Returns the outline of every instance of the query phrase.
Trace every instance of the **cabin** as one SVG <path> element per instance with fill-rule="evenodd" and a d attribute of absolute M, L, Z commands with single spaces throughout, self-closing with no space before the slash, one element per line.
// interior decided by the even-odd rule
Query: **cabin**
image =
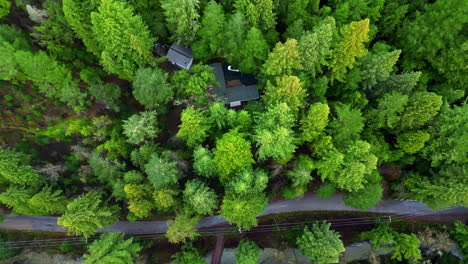
<path fill-rule="evenodd" d="M 217 81 L 220 84 L 214 87 L 214 92 L 228 104 L 232 107 L 240 106 L 242 102 L 251 100 L 255 100 L 259 98 L 259 92 L 256 86 L 257 82 L 256 78 L 252 75 L 248 74 L 242 74 L 236 69 L 228 65 L 220 63 L 214 63 L 209 65 L 214 69 L 214 73 Z"/>
<path fill-rule="evenodd" d="M 180 45 L 176 43 L 173 43 L 169 48 L 167 53 L 167 57 L 168 61 L 172 63 L 174 65 L 179 67 L 180 68 L 189 70 L 192 65 L 193 61 L 193 54 L 191 49 Z"/>

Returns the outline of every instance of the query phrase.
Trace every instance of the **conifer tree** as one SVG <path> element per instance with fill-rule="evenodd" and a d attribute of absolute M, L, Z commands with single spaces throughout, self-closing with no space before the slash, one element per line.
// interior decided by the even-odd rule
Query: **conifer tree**
<path fill-rule="evenodd" d="M 250 26 L 254 27 L 259 28 L 265 31 L 270 30 L 276 25 L 276 16 L 274 12 L 273 13 L 274 7 L 273 0 L 237 0 L 234 5 L 237 11 L 239 11 L 245 14 Z"/>
<path fill-rule="evenodd" d="M 58 218 L 57 223 L 65 228 L 70 234 L 81 235 L 88 237 L 96 233 L 98 228 L 106 228 L 118 220 L 117 214 L 118 212 L 118 207 L 105 205 L 101 200 L 101 194 L 95 191 L 91 191 L 71 201 L 67 206 L 65 214 Z"/>
<path fill-rule="evenodd" d="M 172 40 L 177 42 L 183 45 L 190 45 L 194 40 L 197 32 L 199 28 L 198 18 L 200 17 L 199 12 L 199 0 L 162 0 L 161 3 L 167 23 L 168 23 L 168 27 L 172 34 Z M 222 21 L 217 21 L 220 23 Z"/>
<path fill-rule="evenodd" d="M 166 236 L 171 243 L 176 243 L 185 242 L 188 238 L 188 240 L 192 240 L 194 238 L 199 235 L 197 228 L 196 230 L 196 225 L 199 221 L 199 217 L 192 217 L 189 215 L 184 213 L 180 213 L 176 215 L 176 216 L 174 221 L 167 221 L 168 229 L 166 233 Z"/>
<path fill-rule="evenodd" d="M 225 17 L 224 12 L 221 5 L 212 0 L 206 5 L 201 22 L 200 30 L 198 30 L 197 35 L 199 39 L 193 43 L 192 48 L 194 52 L 194 57 L 199 60 L 203 62 L 216 57 L 222 53 L 222 49 L 224 42 L 223 36 L 225 25 Z"/>
<path fill-rule="evenodd" d="M 157 137 L 160 130 L 157 123 L 157 113 L 154 111 L 148 111 L 142 112 L 132 115 L 128 119 L 123 121 L 123 134 L 128 137 L 127 142 L 134 144 L 138 144 L 146 140 L 153 139 Z"/>
<path fill-rule="evenodd" d="M 208 119 L 204 112 L 193 107 L 189 107 L 184 109 L 181 115 L 181 122 L 177 136 L 185 141 L 188 146 L 193 147 L 198 144 L 202 143 L 208 136 L 208 132 L 210 128 L 209 120 Z"/>
<path fill-rule="evenodd" d="M 164 112 L 164 106 L 171 101 L 174 95 L 174 91 L 172 86 L 168 82 L 168 74 L 159 68 L 139 68 L 135 74 L 133 82 L 133 94 L 139 103 L 141 103 L 146 109 L 151 110 L 159 110 L 159 112 Z"/>
<path fill-rule="evenodd" d="M 262 33 L 258 28 L 252 27 L 247 33 L 246 37 L 242 44 L 240 48 L 239 57 L 240 62 L 239 67 L 240 71 L 244 73 L 256 73 L 259 71 L 259 67 L 263 64 L 267 57 L 268 53 L 269 46 Z"/>
<path fill-rule="evenodd" d="M 306 93 L 299 78 L 295 76 L 288 76 L 284 75 L 286 76 L 277 77 L 274 84 L 268 81 L 265 91 L 266 95 L 266 101 L 268 105 L 274 105 L 282 102 L 287 104 L 290 109 L 294 112 L 296 112 L 305 105 L 305 101 Z"/>
<path fill-rule="evenodd" d="M 184 202 L 196 213 L 202 215 L 206 214 L 211 215 L 217 207 L 217 196 L 213 190 L 209 188 L 206 184 L 198 180 L 191 180 L 186 183 L 183 193 Z"/>
<path fill-rule="evenodd" d="M 169 161 L 164 157 L 162 157 L 156 153 L 151 154 L 151 158 L 145 166 L 145 171 L 147 175 L 149 180 L 153 186 L 156 191 L 169 186 L 176 184 L 178 179 L 178 173 L 177 164 L 173 161 Z"/>
<path fill-rule="evenodd" d="M 271 76 L 292 75 L 295 70 L 301 70 L 302 66 L 300 60 L 300 54 L 298 48 L 298 44 L 297 40 L 293 39 L 289 39 L 284 43 L 277 43 L 274 49 L 270 52 L 266 61 L 263 66 L 263 70 L 265 74 Z"/>
<path fill-rule="evenodd" d="M 88 249 L 88 253 L 83 256 L 85 260 L 83 264 L 97 264 L 120 263 L 134 263 L 138 257 L 141 249 L 141 246 L 133 241 L 133 237 L 126 240 L 124 238 L 124 234 L 120 233 L 115 233 L 111 232 L 102 234 L 99 238 L 89 245 Z"/>
<path fill-rule="evenodd" d="M 328 118 L 330 111 L 330 107 L 326 104 L 321 103 L 317 103 L 311 105 L 309 109 L 303 117 L 300 122 L 301 124 L 300 129 L 302 132 L 301 139 L 307 142 L 310 142 L 319 137 L 323 134 L 323 130 L 324 130 L 328 123 Z"/>
<path fill-rule="evenodd" d="M 442 105 L 442 98 L 443 97 L 431 92 L 416 92 L 410 97 L 407 105 L 404 112 L 401 117 L 399 127 L 402 129 L 412 129 L 417 128 L 423 125 L 438 113 Z"/>
<path fill-rule="evenodd" d="M 353 68 L 355 63 L 356 59 L 365 56 L 367 52 L 364 43 L 369 42 L 369 19 L 365 19 L 360 21 L 351 23 L 343 26 L 340 30 L 341 35 L 341 39 L 333 53 L 332 60 L 330 65 L 331 71 L 331 76 L 332 80 L 344 81 L 344 78 L 348 70 Z"/>
<path fill-rule="evenodd" d="M 363 84 L 365 88 L 369 89 L 376 85 L 378 82 L 385 81 L 389 77 L 392 70 L 399 57 L 401 50 L 397 50 L 390 52 L 385 50 L 389 48 L 386 44 L 378 43 L 373 46 L 372 51 L 365 56 L 361 61 L 362 65 L 362 78 Z"/>
<path fill-rule="evenodd" d="M 247 32 L 247 27 L 245 17 L 242 12 L 236 12 L 228 17 L 225 25 L 224 32 L 224 39 L 226 40 L 224 44 L 224 56 L 228 62 L 232 64 L 237 66 L 240 64 L 240 60 L 239 55 L 242 49 L 242 43 L 244 42 Z"/>
<path fill-rule="evenodd" d="M 25 185 L 29 185 L 33 186 L 38 184 L 40 182 L 41 178 L 38 172 L 32 168 L 29 164 L 30 158 L 28 155 L 8 149 L 0 148 L 0 177 L 9 182 L 14 184 Z"/>
<path fill-rule="evenodd" d="M 143 67 L 149 64 L 153 64 L 152 47 L 154 40 L 150 35 L 151 34 L 139 15 L 135 15 L 132 7 L 125 2 L 110 0 L 102 0 L 97 12 L 91 13 L 91 20 L 93 25 L 92 30 L 101 51 L 100 55 L 101 63 L 107 71 L 119 75 L 122 79 L 132 80 L 136 71 L 139 67 Z"/>
<path fill-rule="evenodd" d="M 314 77 L 318 74 L 322 73 L 323 66 L 327 66 L 329 63 L 328 61 L 332 52 L 331 48 L 332 40 L 336 30 L 335 21 L 332 17 L 328 17 L 323 20 L 314 28 L 312 32 L 307 32 L 303 34 L 299 41 L 299 45 L 300 57 L 304 71 Z"/>
<path fill-rule="evenodd" d="M 235 255 L 236 261 L 236 263 L 241 264 L 256 264 L 260 256 L 260 250 L 258 246 L 255 242 L 248 240 L 241 240 L 238 245 L 238 247 Z"/>

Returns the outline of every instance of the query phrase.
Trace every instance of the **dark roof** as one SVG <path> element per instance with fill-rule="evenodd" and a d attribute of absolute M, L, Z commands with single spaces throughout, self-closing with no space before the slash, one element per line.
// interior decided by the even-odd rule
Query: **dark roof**
<path fill-rule="evenodd" d="M 173 43 L 169 49 L 168 53 L 167 54 L 167 59 L 174 64 L 182 68 L 188 69 L 191 67 L 193 60 L 193 55 L 191 49 L 188 48 L 177 44 L 178 43 Z"/>
<path fill-rule="evenodd" d="M 214 68 L 214 73 L 217 81 L 220 85 L 214 87 L 215 93 L 220 97 L 227 103 L 239 101 L 245 101 L 257 99 L 259 98 L 259 94 L 258 90 L 255 85 L 257 82 L 253 75 L 249 75 L 243 74 L 239 72 L 235 72 L 227 70 L 227 66 L 220 63 L 215 63 L 208 65 Z M 242 84 L 237 86 L 231 87 L 227 87 L 226 81 L 232 81 L 235 80 L 239 80 Z"/>

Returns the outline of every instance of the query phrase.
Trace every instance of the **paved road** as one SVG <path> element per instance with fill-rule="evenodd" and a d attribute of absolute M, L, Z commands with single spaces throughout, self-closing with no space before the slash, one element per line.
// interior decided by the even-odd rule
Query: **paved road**
<path fill-rule="evenodd" d="M 291 212 L 314 211 L 361 211 L 347 206 L 345 206 L 341 198 L 341 194 L 338 194 L 329 199 L 325 200 L 319 199 L 312 194 L 308 193 L 303 198 L 273 202 L 267 206 L 260 216 Z M 462 207 L 456 207 L 439 211 L 430 210 L 427 206 L 415 201 L 401 200 L 382 200 L 374 207 L 365 211 L 367 212 L 394 215 L 419 215 L 420 218 L 429 216 L 448 217 L 455 215 L 460 218 L 468 219 L 468 208 Z M 20 215 L 7 217 L 3 223 L 0 223 L 0 229 L 19 230 L 29 230 L 55 232 L 66 232 L 66 230 L 56 224 L 57 217 L 41 216 L 32 216 Z M 106 229 L 98 230 L 101 232 L 109 232 L 107 231 L 121 232 L 129 234 L 152 234 L 165 233 L 167 229 L 166 221 L 138 221 L 134 222 L 120 221 Z M 200 229 L 227 224 L 226 220 L 223 217 L 214 216 L 201 219 L 197 226 Z M 435 222 L 441 219 L 434 218 Z"/>

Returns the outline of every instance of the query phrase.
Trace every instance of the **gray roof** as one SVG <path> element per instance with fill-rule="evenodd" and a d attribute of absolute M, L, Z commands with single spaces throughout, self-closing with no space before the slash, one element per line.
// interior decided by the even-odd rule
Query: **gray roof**
<path fill-rule="evenodd" d="M 214 73 L 217 81 L 220 85 L 214 87 L 214 92 L 226 102 L 224 103 L 230 103 L 238 101 L 245 101 L 257 99 L 259 98 L 259 94 L 258 90 L 255 85 L 251 85 L 247 86 L 246 85 L 242 85 L 231 87 L 227 87 L 222 63 L 215 63 L 208 65 L 214 68 Z"/>
<path fill-rule="evenodd" d="M 186 47 L 176 44 L 178 43 L 173 43 L 169 49 L 169 50 L 167 54 L 167 59 L 172 63 L 180 67 L 185 69 L 189 69 L 191 66 L 193 61 L 193 57 L 192 50 Z"/>

